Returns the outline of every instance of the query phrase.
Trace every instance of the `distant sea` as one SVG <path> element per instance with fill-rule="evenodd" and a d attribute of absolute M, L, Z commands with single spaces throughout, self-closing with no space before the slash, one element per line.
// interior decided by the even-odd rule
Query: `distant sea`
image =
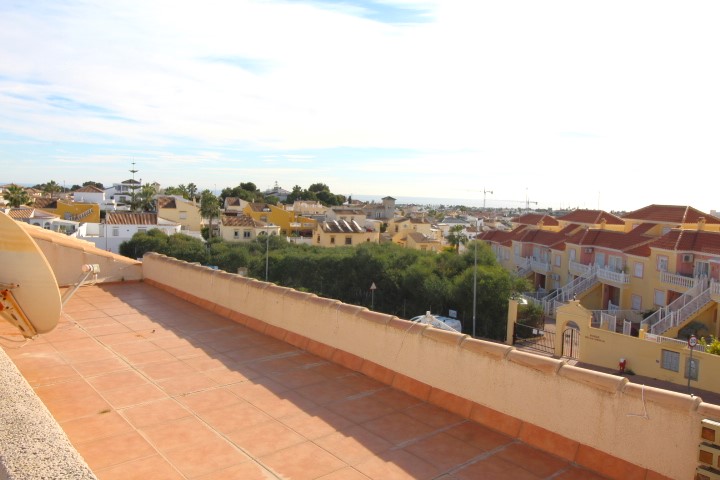
<path fill-rule="evenodd" d="M 431 197 L 419 197 L 388 195 L 395 198 L 397 205 L 417 205 L 437 207 L 440 206 L 464 206 L 469 207 L 482 208 L 483 204 L 483 199 L 455 198 Z M 525 206 L 518 203 L 514 203 L 499 201 L 494 201 L 488 197 L 486 204 L 487 208 L 521 208 Z M 372 195 L 353 194 L 351 199 L 367 202 L 375 201 L 377 203 L 381 203 L 384 196 Z"/>

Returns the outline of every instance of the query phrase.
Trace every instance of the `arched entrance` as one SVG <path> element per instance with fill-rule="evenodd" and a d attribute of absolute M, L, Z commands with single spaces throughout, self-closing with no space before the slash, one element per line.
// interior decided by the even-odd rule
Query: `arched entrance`
<path fill-rule="evenodd" d="M 562 334 L 562 357 L 577 359 L 579 358 L 579 348 L 580 330 L 578 326 L 575 322 L 571 321 L 566 324 Z"/>

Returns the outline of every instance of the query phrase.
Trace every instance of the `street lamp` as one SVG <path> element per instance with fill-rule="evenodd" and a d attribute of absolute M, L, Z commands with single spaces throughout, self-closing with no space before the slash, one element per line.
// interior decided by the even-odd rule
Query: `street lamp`
<path fill-rule="evenodd" d="M 476 219 L 476 232 L 474 246 L 474 260 L 473 283 L 473 314 L 472 319 L 473 325 L 472 332 L 472 336 L 476 338 L 476 320 L 477 298 L 477 238 L 478 222 Z"/>
<path fill-rule="evenodd" d="M 270 234 L 269 233 L 268 227 L 267 225 L 265 229 L 266 239 L 266 254 L 265 277 L 265 281 L 268 282 L 269 276 L 269 238 Z"/>

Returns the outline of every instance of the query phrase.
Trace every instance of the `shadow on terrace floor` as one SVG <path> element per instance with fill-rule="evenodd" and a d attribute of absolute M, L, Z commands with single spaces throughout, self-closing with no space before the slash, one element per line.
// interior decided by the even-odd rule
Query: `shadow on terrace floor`
<path fill-rule="evenodd" d="M 455 480 L 483 478 L 510 479 L 599 479 L 603 477 L 410 396 L 364 376 L 214 314 L 141 282 L 82 288 L 67 306 L 57 329 L 21 347 L 7 340 L 12 327 L 0 325 L 1 344 L 100 479 L 231 479 L 396 479 L 406 478 Z"/>

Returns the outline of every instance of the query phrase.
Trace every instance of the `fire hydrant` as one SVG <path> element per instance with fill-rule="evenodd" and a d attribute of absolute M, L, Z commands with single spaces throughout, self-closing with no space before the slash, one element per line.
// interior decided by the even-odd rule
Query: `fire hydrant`
<path fill-rule="evenodd" d="M 626 373 L 625 372 L 626 366 L 626 359 L 622 358 L 620 358 L 619 361 L 619 372 L 622 374 Z"/>

